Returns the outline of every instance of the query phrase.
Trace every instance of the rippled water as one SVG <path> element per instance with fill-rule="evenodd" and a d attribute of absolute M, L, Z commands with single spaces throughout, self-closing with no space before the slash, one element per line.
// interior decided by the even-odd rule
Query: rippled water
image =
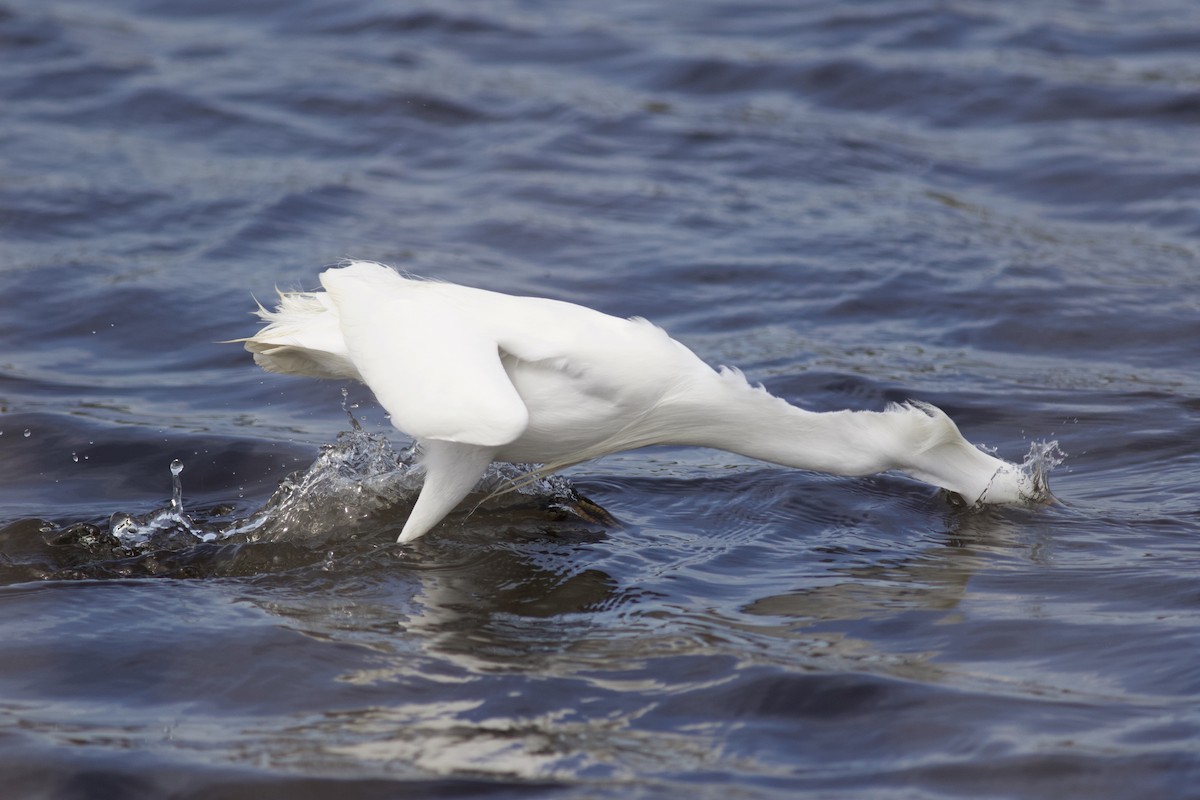
<path fill-rule="evenodd" d="M 111 797 L 1194 797 L 1200 776 L 1200 457 L 1200 148 L 1200 12 L 1191 3 L 757 2 L 459 3 L 0 0 L 0 733 L 0 776 L 14 797 Z M 736 364 L 775 393 L 812 409 L 875 408 L 913 396 L 945 407 L 968 436 L 1017 461 L 1038 442 L 1057 441 L 1068 456 L 1050 479 L 1064 507 L 963 512 L 926 487 L 893 475 L 853 481 L 785 470 L 710 451 L 659 448 L 574 467 L 562 482 L 457 516 L 412 548 L 392 544 L 411 498 L 400 435 L 385 445 L 386 422 L 363 389 L 349 388 L 365 431 L 351 432 L 338 385 L 263 375 L 231 340 L 254 330 L 252 297 L 314 284 L 319 268 L 349 255 L 499 291 L 542 294 L 657 321 L 711 362 Z M 170 508 L 173 459 L 181 462 L 182 508 Z"/>

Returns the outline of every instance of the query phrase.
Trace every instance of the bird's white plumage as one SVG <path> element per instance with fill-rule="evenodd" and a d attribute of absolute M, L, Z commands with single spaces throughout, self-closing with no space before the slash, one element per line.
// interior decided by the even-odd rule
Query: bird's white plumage
<path fill-rule="evenodd" d="M 520 438 L 528 423 L 528 410 L 502 365 L 497 338 L 486 322 L 445 295 L 445 286 L 430 282 L 404 281 L 394 271 L 368 264 L 359 264 L 343 269 L 325 271 L 320 280 L 337 312 L 344 345 L 360 376 L 392 416 L 395 426 L 419 439 L 433 439 L 482 446 L 500 446 Z"/>
<path fill-rule="evenodd" d="M 323 292 L 283 294 L 276 311 L 259 310 L 267 326 L 244 342 L 259 364 L 269 371 L 362 381 L 371 388 L 397 428 L 420 441 L 427 480 L 400 538 L 407 542 L 427 532 L 471 490 L 492 460 L 546 464 L 550 470 L 614 452 L 655 444 L 683 444 L 714 447 L 793 467 L 853 476 L 895 469 L 962 495 L 969 502 L 1017 502 L 1034 499 L 1035 489 L 1023 470 L 971 446 L 944 412 L 924 404 L 896 405 L 882 412 L 807 412 L 748 384 L 737 370 L 715 371 L 684 346 L 645 320 L 616 318 L 581 306 L 542 298 L 521 297 L 406 277 L 377 263 L 355 262 L 322 273 Z"/>

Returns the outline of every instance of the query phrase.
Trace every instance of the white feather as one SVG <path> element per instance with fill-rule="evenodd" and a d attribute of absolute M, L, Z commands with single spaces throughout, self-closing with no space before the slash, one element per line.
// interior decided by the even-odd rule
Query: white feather
<path fill-rule="evenodd" d="M 408 542 L 426 533 L 470 491 L 492 460 L 546 464 L 545 472 L 618 451 L 657 444 L 684 444 L 713 447 L 788 466 L 848 475 L 898 470 L 962 495 L 969 502 L 1024 502 L 1036 494 L 1030 478 L 1021 469 L 971 446 L 945 414 L 929 404 L 911 403 L 876 412 L 808 412 L 748 384 L 741 372 L 728 367 L 716 372 L 689 350 L 644 319 L 622 319 L 562 301 L 509 295 L 408 277 L 373 262 L 351 262 L 320 275 L 324 292 L 282 294 L 276 311 L 258 311 L 267 325 L 244 344 L 269 371 L 362 381 L 371 388 L 397 428 L 419 440 L 425 453 L 426 483 L 399 539 Z"/>

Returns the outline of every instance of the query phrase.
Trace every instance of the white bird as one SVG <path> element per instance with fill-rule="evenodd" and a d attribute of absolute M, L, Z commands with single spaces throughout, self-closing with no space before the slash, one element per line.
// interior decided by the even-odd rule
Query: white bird
<path fill-rule="evenodd" d="M 397 541 L 410 542 L 427 533 L 465 498 L 493 460 L 544 465 L 543 474 L 614 452 L 661 444 L 715 448 L 789 467 L 855 477 L 894 469 L 959 495 L 968 503 L 1020 503 L 1044 499 L 1044 492 L 1024 470 L 972 446 L 943 411 L 924 403 L 893 404 L 883 411 L 809 412 L 748 384 L 737 369 L 714 370 L 686 347 L 643 318 L 622 319 L 568 302 L 505 294 L 406 276 L 377 263 L 357 261 L 321 273 L 322 292 L 283 293 L 274 312 L 259 306 L 258 315 L 267 325 L 243 341 L 259 365 L 270 372 L 359 381 L 369 386 L 397 429 L 416 439 L 425 471 L 424 485 Z"/>

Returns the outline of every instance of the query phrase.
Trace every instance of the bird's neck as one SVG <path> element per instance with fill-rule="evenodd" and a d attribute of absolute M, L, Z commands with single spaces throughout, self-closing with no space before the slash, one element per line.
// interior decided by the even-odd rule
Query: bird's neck
<path fill-rule="evenodd" d="M 675 405 L 681 421 L 687 422 L 679 427 L 689 432 L 687 444 L 717 448 L 760 460 L 795 468 L 845 475 L 864 475 L 897 467 L 886 454 L 888 433 L 882 415 L 851 412 L 816 413 L 795 407 L 761 389 L 749 386 L 739 374 L 724 371 L 712 385 L 695 387 Z"/>
<path fill-rule="evenodd" d="M 960 494 L 971 503 L 992 491 L 1019 494 L 1018 489 L 993 485 L 998 475 L 1007 476 L 1017 468 L 970 445 L 947 415 L 930 406 L 894 406 L 883 412 L 858 411 L 810 412 L 791 405 L 759 388 L 750 387 L 739 373 L 724 372 L 678 396 L 665 406 L 681 436 L 674 443 L 713 447 L 784 466 L 853 477 L 896 469 Z"/>

